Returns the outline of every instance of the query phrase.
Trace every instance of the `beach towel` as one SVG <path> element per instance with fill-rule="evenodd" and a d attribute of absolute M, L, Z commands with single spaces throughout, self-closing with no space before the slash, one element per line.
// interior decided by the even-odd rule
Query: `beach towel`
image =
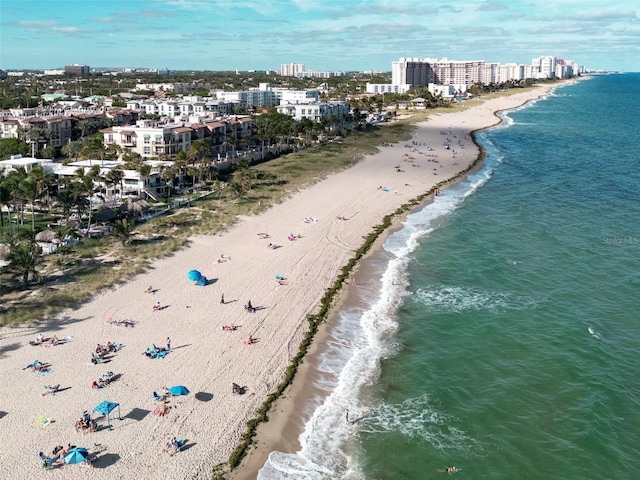
<path fill-rule="evenodd" d="M 48 417 L 44 416 L 40 416 L 34 421 L 34 425 L 39 426 L 46 426 L 54 422 L 54 420 Z"/>

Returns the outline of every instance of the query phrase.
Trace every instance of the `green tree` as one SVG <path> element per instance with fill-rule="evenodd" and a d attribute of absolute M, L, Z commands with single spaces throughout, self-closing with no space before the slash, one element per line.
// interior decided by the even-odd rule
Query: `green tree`
<path fill-rule="evenodd" d="M 76 194 L 73 187 L 69 185 L 69 187 L 59 190 L 58 194 L 56 198 L 56 202 L 62 210 L 65 222 L 68 222 L 73 207 L 76 203 Z"/>
<path fill-rule="evenodd" d="M 4 228 L 4 220 L 3 207 L 9 207 L 11 203 L 12 199 L 11 193 L 9 187 L 2 182 L 0 182 L 0 227 Z M 11 232 L 12 228 L 10 210 L 8 210 L 9 222 L 9 231 Z"/>
<path fill-rule="evenodd" d="M 8 189 L 10 197 L 11 204 L 17 207 L 20 223 L 23 224 L 24 214 L 24 205 L 26 201 L 22 187 L 22 184 L 27 177 L 26 169 L 20 166 L 10 172 L 3 181 L 3 185 Z M 11 218 L 9 218 L 9 219 L 11 223 Z"/>
<path fill-rule="evenodd" d="M 107 153 L 103 143 L 103 139 L 101 134 L 96 134 L 89 139 L 82 147 L 79 152 L 79 158 L 86 160 L 91 160 L 95 159 L 100 160 L 102 166 Z"/>
<path fill-rule="evenodd" d="M 39 278 L 37 267 L 42 261 L 41 250 L 35 240 L 35 235 L 32 235 L 29 239 L 20 241 L 10 249 L 7 259 L 9 263 L 6 268 L 8 272 L 20 278 L 25 289 L 28 288 L 31 282 L 36 282 Z"/>
<path fill-rule="evenodd" d="M 114 168 L 109 170 L 110 171 L 106 174 L 105 181 L 108 186 L 112 186 L 114 190 L 116 185 L 120 186 L 120 197 L 122 198 L 123 191 L 123 187 L 122 183 L 124 180 L 124 171 L 118 168 Z"/>
<path fill-rule="evenodd" d="M 233 178 L 232 187 L 236 193 L 240 194 L 237 196 L 242 196 L 246 191 L 250 191 L 253 181 L 256 177 L 255 172 L 251 168 L 247 159 L 243 157 L 238 164 L 237 168 L 233 174 Z"/>
<path fill-rule="evenodd" d="M 0 160 L 4 160 L 8 159 L 13 155 L 29 156 L 31 152 L 29 145 L 25 142 L 17 138 L 5 138 L 0 140 Z"/>
<path fill-rule="evenodd" d="M 120 241 L 123 246 L 129 245 L 131 241 L 134 234 L 135 223 L 135 219 L 122 219 L 120 220 L 116 220 L 114 227 L 114 236 Z"/>
<path fill-rule="evenodd" d="M 164 180 L 167 187 L 168 195 L 169 199 L 171 197 L 174 179 L 176 175 L 176 167 L 161 167 L 161 178 Z"/>
<path fill-rule="evenodd" d="M 141 164 L 138 168 L 138 172 L 143 181 L 143 189 L 147 191 L 149 180 L 149 178 L 151 174 L 152 168 L 150 165 L 146 164 Z"/>

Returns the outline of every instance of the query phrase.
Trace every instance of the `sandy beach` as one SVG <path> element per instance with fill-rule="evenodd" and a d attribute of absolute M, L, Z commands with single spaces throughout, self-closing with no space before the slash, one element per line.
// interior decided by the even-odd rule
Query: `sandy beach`
<path fill-rule="evenodd" d="M 226 233 L 193 238 L 189 247 L 154 263 L 152 268 L 129 282 L 99 294 L 79 308 L 32 326 L 0 329 L 0 452 L 0 477 L 20 479 L 45 478 L 79 479 L 88 477 L 85 465 L 67 465 L 44 472 L 38 453 L 51 454 L 53 447 L 73 445 L 97 451 L 91 478 L 130 478 L 142 474 L 144 478 L 210 478 L 213 465 L 226 462 L 256 411 L 280 382 L 307 328 L 306 316 L 316 311 L 322 295 L 371 230 L 386 215 L 469 167 L 480 154 L 468 133 L 498 123 L 495 111 L 514 108 L 548 93 L 553 86 L 542 86 L 490 100 L 460 112 L 432 115 L 428 121 L 417 125 L 412 140 L 384 147 L 348 170 L 335 174 L 255 217 L 244 218 Z M 84 411 L 90 412 L 103 400 L 120 404 L 111 414 L 110 427 L 86 434 L 73 427 Z M 154 400 L 153 391 L 162 394 L 164 387 L 187 386 L 189 395 L 167 397 L 164 415 L 156 415 L 161 402 Z M 98 344 L 119 343 L 123 348 L 107 356 L 108 363 L 93 364 L 90 359 Z M 185 448 L 173 456 L 162 450 L 173 436 L 185 440 Z M 69 340 L 55 346 L 27 344 L 39 335 Z M 241 476 L 255 479 L 255 467 L 264 453 L 256 452 Z M 165 349 L 170 338 L 170 350 L 161 358 L 149 358 L 143 352 L 154 345 Z M 92 388 L 92 383 L 108 371 L 119 377 L 103 388 Z M 196 286 L 186 275 L 195 268 L 210 281 L 206 286 Z M 24 368 L 37 360 L 49 366 L 41 373 Z M 133 328 L 110 323 L 110 319 L 135 321 Z M 58 393 L 45 395 L 44 385 L 60 385 Z M 244 394 L 232 394 L 232 383 L 242 386 Z M 92 417 L 105 427 L 107 422 L 94 412 Z M 256 310 L 251 313 L 244 308 L 249 301 Z M 235 330 L 222 329 L 234 324 Z"/>

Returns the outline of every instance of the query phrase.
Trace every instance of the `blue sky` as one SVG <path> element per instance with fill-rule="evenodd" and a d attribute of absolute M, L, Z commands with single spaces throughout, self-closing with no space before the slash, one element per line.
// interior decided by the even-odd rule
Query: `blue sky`
<path fill-rule="evenodd" d="M 278 70 L 281 63 L 304 63 L 308 70 L 391 70 L 391 62 L 401 57 L 440 58 L 527 63 L 541 54 L 574 60 L 587 67 L 640 72 L 640 3 L 636 0 L 558 0 L 554 1 L 450 0 L 134 0 L 1 0 L 0 5 L 0 68 L 54 68 L 74 63 L 102 66 L 152 67 L 185 70 Z"/>

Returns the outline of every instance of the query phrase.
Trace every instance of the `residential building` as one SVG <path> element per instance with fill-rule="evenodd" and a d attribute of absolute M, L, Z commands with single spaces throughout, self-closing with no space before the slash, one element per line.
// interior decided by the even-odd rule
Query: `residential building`
<path fill-rule="evenodd" d="M 280 75 L 285 76 L 290 76 L 297 77 L 299 73 L 303 72 L 305 69 L 305 64 L 288 63 L 290 64 L 281 64 L 280 69 Z"/>
<path fill-rule="evenodd" d="M 50 146 L 58 149 L 70 142 L 72 138 L 73 131 L 73 127 L 75 120 L 73 117 L 56 115 L 52 116 L 38 116 L 35 115 L 27 117 L 19 116 L 0 117 L 0 138 L 18 138 L 25 139 L 27 131 L 32 128 L 41 129 L 44 133 L 42 137 L 43 143 L 39 146 Z"/>
<path fill-rule="evenodd" d="M 236 103 L 242 108 L 248 110 L 256 108 L 267 108 L 273 106 L 278 105 L 279 101 L 277 96 L 271 87 L 269 83 L 260 83 L 258 88 L 254 88 L 244 91 L 234 92 L 220 91 L 216 92 L 216 97 L 226 102 Z"/>
<path fill-rule="evenodd" d="M 138 120 L 135 125 L 115 126 L 101 130 L 105 146 L 114 144 L 137 153 L 145 160 L 160 156 L 173 157 L 181 151 L 188 151 L 191 144 L 192 128 L 183 123 L 173 124 L 156 124 L 149 120 Z"/>
<path fill-rule="evenodd" d="M 436 82 L 435 74 L 430 64 L 427 60 L 421 60 L 417 58 L 406 58 L 402 57 L 396 62 L 392 62 L 392 85 L 403 85 L 408 84 L 415 88 L 429 85 L 427 84 Z"/>
<path fill-rule="evenodd" d="M 556 58 L 552 56 L 541 56 L 532 60 L 532 64 L 537 70 L 537 78 L 552 78 L 556 76 Z"/>
<path fill-rule="evenodd" d="M 278 100 L 279 104 L 294 103 L 304 103 L 317 102 L 319 99 L 319 92 L 317 89 L 297 90 L 278 88 L 274 88 L 273 90 Z"/>
<path fill-rule="evenodd" d="M 308 104 L 286 104 L 277 106 L 276 109 L 279 113 L 291 116 L 298 121 L 304 118 L 317 122 L 334 117 L 343 118 L 349 114 L 350 108 L 348 102 L 340 101 L 331 101 L 329 102 L 316 102 Z"/>
<path fill-rule="evenodd" d="M 401 94 L 405 93 L 411 89 L 411 84 L 376 84 L 366 83 L 366 93 L 371 94 L 377 94 L 392 93 Z"/>
<path fill-rule="evenodd" d="M 172 161 L 151 160 L 143 162 L 152 167 L 148 176 L 144 177 L 137 171 L 125 169 L 123 162 L 114 161 L 82 160 L 67 164 L 53 163 L 42 165 L 46 170 L 50 171 L 60 179 L 77 177 L 77 169 L 82 169 L 85 173 L 95 165 L 100 165 L 100 174 L 94 181 L 95 188 L 103 191 L 105 199 L 129 196 L 145 197 L 149 196 L 157 200 L 166 195 L 168 186 L 162 176 L 162 170 L 173 165 Z M 107 184 L 104 180 L 112 169 L 120 169 L 123 173 L 122 184 L 116 185 Z M 104 203 L 104 199 L 100 200 L 96 198 L 91 203 Z"/>
<path fill-rule="evenodd" d="M 42 164 L 45 171 L 52 171 L 50 166 L 54 161 L 47 159 L 39 159 L 32 157 L 23 157 L 20 155 L 12 155 L 10 159 L 0 161 L 0 172 L 4 172 L 6 174 L 19 168 L 24 168 L 27 173 L 34 167 Z"/>

